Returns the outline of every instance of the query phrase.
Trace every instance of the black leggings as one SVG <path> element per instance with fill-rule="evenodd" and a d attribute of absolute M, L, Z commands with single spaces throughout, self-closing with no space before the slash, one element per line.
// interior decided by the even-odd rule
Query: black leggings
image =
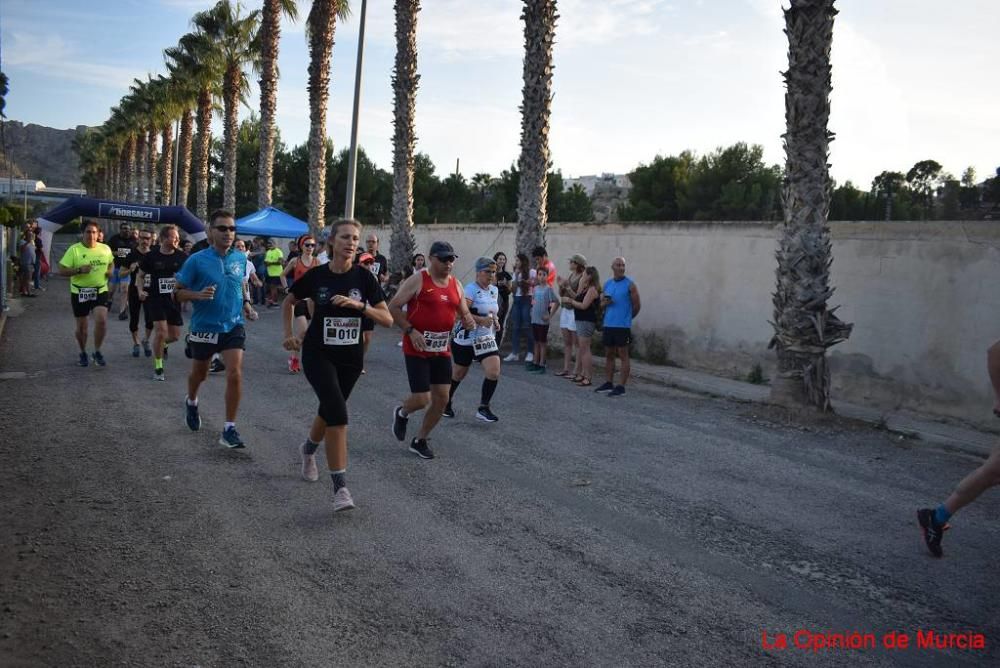
<path fill-rule="evenodd" d="M 354 386 L 361 374 L 361 368 L 338 365 L 334 360 L 334 356 L 331 352 L 313 347 L 304 347 L 301 354 L 302 366 L 306 378 L 314 390 L 320 402 L 318 414 L 330 427 L 348 425 L 348 419 L 346 402 Z"/>
<path fill-rule="evenodd" d="M 137 289 L 134 285 L 130 284 L 127 291 L 129 314 L 129 331 L 134 333 L 138 331 L 138 325 L 140 312 L 145 313 L 147 310 L 142 308 Z M 145 327 L 147 331 L 153 329 L 153 323 L 147 316 L 145 319 Z"/>

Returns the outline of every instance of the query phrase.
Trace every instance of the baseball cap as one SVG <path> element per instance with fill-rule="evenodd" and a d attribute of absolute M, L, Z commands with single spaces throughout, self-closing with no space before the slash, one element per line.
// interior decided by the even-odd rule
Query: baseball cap
<path fill-rule="evenodd" d="M 571 256 L 570 261 L 579 265 L 582 267 L 586 267 L 588 266 L 586 257 L 578 253 Z"/>
<path fill-rule="evenodd" d="M 475 263 L 475 267 L 477 272 L 485 270 L 492 266 L 496 265 L 496 262 L 491 258 L 483 256 L 478 258 Z"/>
<path fill-rule="evenodd" d="M 358 260 L 358 262 L 362 264 L 375 261 L 375 257 L 371 254 L 366 252 L 361 254 Z"/>
<path fill-rule="evenodd" d="M 455 252 L 453 247 L 450 243 L 442 241 L 434 241 L 430 248 L 429 255 L 440 258 L 445 257 L 459 257 Z"/>

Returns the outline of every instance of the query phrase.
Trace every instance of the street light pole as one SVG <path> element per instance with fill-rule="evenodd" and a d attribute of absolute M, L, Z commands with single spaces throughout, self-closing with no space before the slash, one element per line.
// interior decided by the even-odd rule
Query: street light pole
<path fill-rule="evenodd" d="M 360 20 L 354 94 L 349 165 L 346 189 L 346 197 L 344 218 L 351 220 L 354 216 L 355 190 L 356 182 L 357 158 L 357 140 L 364 48 L 367 0 L 362 0 L 360 15 Z"/>

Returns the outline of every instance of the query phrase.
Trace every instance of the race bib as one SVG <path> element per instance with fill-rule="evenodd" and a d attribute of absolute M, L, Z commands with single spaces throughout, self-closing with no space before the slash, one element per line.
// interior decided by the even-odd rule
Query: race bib
<path fill-rule="evenodd" d="M 424 332 L 423 335 L 427 352 L 438 353 L 442 353 L 447 351 L 449 342 L 450 332 Z"/>
<path fill-rule="evenodd" d="M 325 345 L 343 346 L 348 345 L 355 345 L 359 343 L 360 335 L 361 319 L 357 317 L 325 317 L 323 324 L 323 341 Z"/>
<path fill-rule="evenodd" d="M 175 286 L 175 277 L 168 277 L 166 278 L 158 278 L 158 288 L 161 295 L 165 294 L 169 294 L 173 293 Z"/>
<path fill-rule="evenodd" d="M 78 293 L 78 302 L 83 303 L 92 301 L 96 301 L 98 294 L 98 289 L 93 287 L 88 288 L 79 288 Z"/>
<path fill-rule="evenodd" d="M 498 346 L 494 334 L 489 334 L 476 337 L 473 342 L 474 355 L 481 355 L 496 352 L 498 351 Z"/>
<path fill-rule="evenodd" d="M 218 344 L 218 340 L 219 334 L 214 332 L 200 332 L 202 333 L 191 332 L 188 336 L 188 342 L 193 343 Z"/>
<path fill-rule="evenodd" d="M 116 250 L 116 254 L 118 258 L 123 259 L 128 256 L 131 250 L 129 247 L 121 247 Z"/>

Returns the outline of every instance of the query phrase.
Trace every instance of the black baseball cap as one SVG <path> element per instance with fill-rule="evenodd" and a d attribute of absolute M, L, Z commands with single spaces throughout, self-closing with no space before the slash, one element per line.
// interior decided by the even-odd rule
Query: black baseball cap
<path fill-rule="evenodd" d="M 450 243 L 442 241 L 436 241 L 431 244 L 429 255 L 431 256 L 440 258 L 445 257 L 458 257 L 454 250 L 453 246 Z"/>

